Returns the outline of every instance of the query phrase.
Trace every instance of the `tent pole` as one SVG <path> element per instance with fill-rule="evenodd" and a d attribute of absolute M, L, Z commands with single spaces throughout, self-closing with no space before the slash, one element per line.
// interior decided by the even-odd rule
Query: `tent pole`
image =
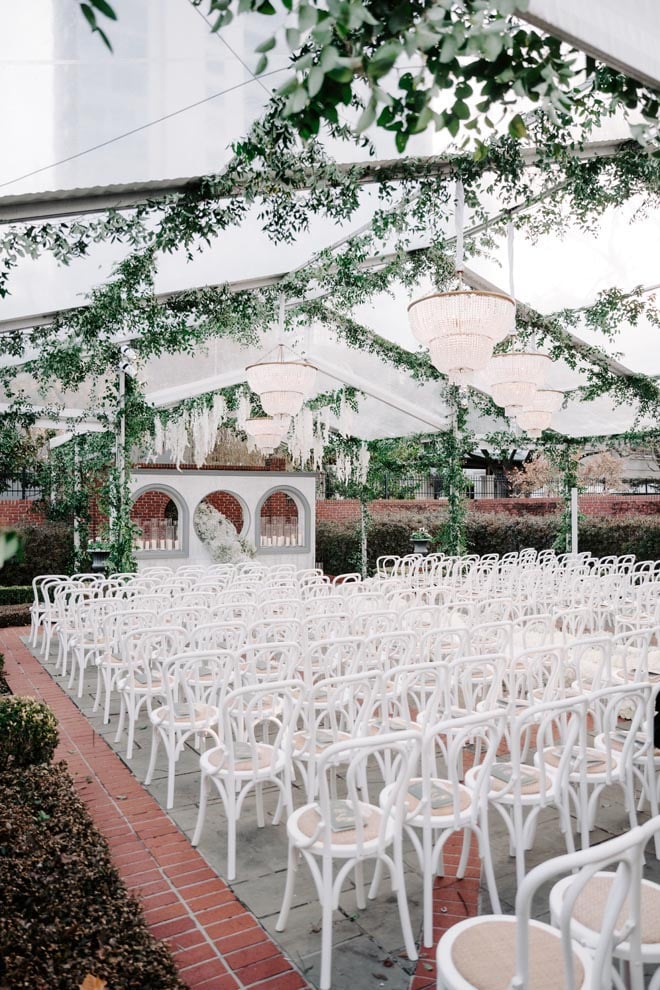
<path fill-rule="evenodd" d="M 578 552 L 578 515 L 579 511 L 578 502 L 578 488 L 574 486 L 571 490 L 571 553 L 575 556 Z"/>

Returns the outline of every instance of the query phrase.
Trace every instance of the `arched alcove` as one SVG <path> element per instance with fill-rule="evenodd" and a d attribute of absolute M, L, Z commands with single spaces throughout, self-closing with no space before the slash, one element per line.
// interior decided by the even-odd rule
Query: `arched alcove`
<path fill-rule="evenodd" d="M 309 505 L 300 492 L 288 487 L 276 487 L 266 492 L 259 501 L 256 512 L 255 523 L 256 538 L 255 543 L 258 552 L 277 552 L 282 550 L 303 551 L 309 546 Z"/>
<path fill-rule="evenodd" d="M 200 502 L 209 504 L 231 522 L 239 536 L 244 536 L 248 530 L 249 522 L 249 511 L 244 500 L 234 492 L 223 489 L 219 489 L 205 495 Z"/>
<path fill-rule="evenodd" d="M 136 552 L 150 555 L 155 554 L 167 556 L 188 554 L 188 511 L 184 501 L 174 489 L 164 485 L 144 486 L 134 494 L 131 510 L 131 521 L 135 523 L 139 530 L 136 542 Z"/>

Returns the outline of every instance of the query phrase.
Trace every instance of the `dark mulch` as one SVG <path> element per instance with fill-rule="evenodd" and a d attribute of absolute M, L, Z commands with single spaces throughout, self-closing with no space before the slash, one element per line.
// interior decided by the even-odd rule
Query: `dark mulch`
<path fill-rule="evenodd" d="M 65 763 L 29 767 L 0 774 L 0 988 L 20 990 L 77 990 L 88 974 L 106 981 L 109 990 L 184 990 L 167 946 L 151 937 L 138 902 L 129 895 L 111 861 L 109 850 L 77 795 Z"/>

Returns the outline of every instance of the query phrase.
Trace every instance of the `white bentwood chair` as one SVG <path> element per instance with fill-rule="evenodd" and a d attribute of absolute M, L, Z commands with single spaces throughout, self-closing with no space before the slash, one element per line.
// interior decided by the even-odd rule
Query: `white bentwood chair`
<path fill-rule="evenodd" d="M 322 910 L 322 933 L 320 990 L 331 990 L 332 916 L 337 908 L 342 884 L 350 872 L 355 870 L 357 906 L 362 909 L 366 908 L 362 870 L 365 861 L 372 860 L 387 866 L 397 899 L 406 952 L 411 960 L 418 957 L 411 926 L 405 885 L 402 849 L 402 828 L 407 784 L 419 759 L 419 733 L 412 730 L 340 742 L 327 748 L 319 758 L 319 800 L 299 808 L 288 818 L 289 854 L 286 886 L 276 931 L 285 930 L 294 891 L 296 873 L 301 855 L 305 860 L 312 875 Z M 369 759 L 383 772 L 387 768 L 388 778 L 382 782 L 390 785 L 386 801 L 380 806 L 367 798 L 364 787 Z M 333 798 L 336 765 L 347 761 L 344 799 Z M 334 864 L 337 859 L 341 864 L 335 875 Z"/>
<path fill-rule="evenodd" d="M 518 889 L 515 915 L 487 915 L 464 920 L 451 927 L 440 940 L 437 949 L 437 990 L 492 990 L 497 987 L 525 990 L 538 987 L 556 990 L 624 990 L 625 984 L 613 966 L 613 960 L 617 953 L 626 957 L 629 964 L 628 990 L 644 990 L 642 936 L 644 930 L 642 882 L 645 846 L 660 828 L 660 816 L 645 824 L 589 849 L 551 859 L 534 868 L 523 880 Z M 556 878 L 572 872 L 550 894 L 554 926 L 531 919 L 533 897 L 543 885 Z M 595 892 L 594 881 L 599 887 L 597 903 L 592 902 L 590 891 Z M 607 904 L 603 903 L 601 884 L 607 883 Z M 597 933 L 589 928 L 595 916 L 600 926 Z M 652 990 L 657 990 L 659 976 L 656 972 L 651 983 Z M 615 868 L 615 872 L 605 874 L 605 882 L 601 879 L 606 868 Z"/>

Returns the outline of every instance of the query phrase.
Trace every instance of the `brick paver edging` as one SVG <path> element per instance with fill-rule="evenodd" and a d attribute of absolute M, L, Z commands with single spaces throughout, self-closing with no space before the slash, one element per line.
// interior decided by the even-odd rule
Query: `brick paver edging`
<path fill-rule="evenodd" d="M 59 719 L 60 741 L 55 757 L 66 761 L 78 792 L 98 828 L 108 842 L 114 862 L 129 890 L 140 899 L 151 934 L 169 943 L 182 978 L 192 990 L 302 990 L 310 986 L 256 920 L 186 838 L 46 670 L 20 640 L 26 628 L 0 629 L 0 651 L 4 652 L 6 677 L 14 693 L 34 696 L 48 703 Z M 444 862 L 446 876 L 436 879 L 434 891 L 434 948 L 420 948 L 420 957 L 409 990 L 430 990 L 436 986 L 435 945 L 445 930 L 458 921 L 477 914 L 481 864 L 473 840 L 465 879 L 456 880 L 462 838 L 456 835 L 445 845 Z"/>

